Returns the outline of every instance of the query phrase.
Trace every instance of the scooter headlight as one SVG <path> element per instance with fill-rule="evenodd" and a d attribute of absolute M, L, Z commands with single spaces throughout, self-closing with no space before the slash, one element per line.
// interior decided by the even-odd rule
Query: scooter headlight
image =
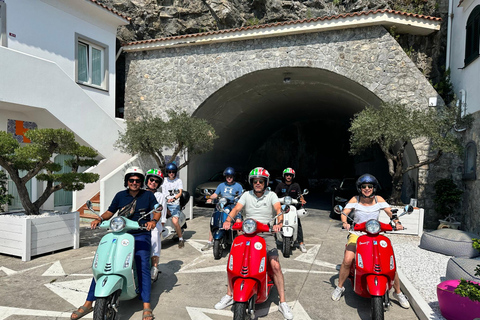
<path fill-rule="evenodd" d="M 227 203 L 227 199 L 225 198 L 220 198 L 216 206 L 217 211 L 223 211 L 224 207 Z"/>
<path fill-rule="evenodd" d="M 281 206 L 281 210 L 286 213 L 288 213 L 290 210 L 290 206 L 285 204 Z"/>
<path fill-rule="evenodd" d="M 247 234 L 251 234 L 255 232 L 257 228 L 257 224 L 255 220 L 251 219 L 246 219 L 243 223 L 242 228 L 243 232 Z"/>
<path fill-rule="evenodd" d="M 125 220 L 121 217 L 114 217 L 110 222 L 110 229 L 114 232 L 119 232 L 123 230 L 126 224 Z"/>
<path fill-rule="evenodd" d="M 292 202 L 292 198 L 290 196 L 286 196 L 284 199 L 284 204 L 286 205 L 290 205 Z"/>
<path fill-rule="evenodd" d="M 229 208 L 225 208 L 224 211 L 225 214 L 229 214 L 230 213 L 230 209 Z"/>
<path fill-rule="evenodd" d="M 380 224 L 377 220 L 373 219 L 371 220 L 369 220 L 366 224 L 366 231 L 369 233 L 374 233 L 372 234 L 379 233 L 381 228 L 380 229 Z"/>

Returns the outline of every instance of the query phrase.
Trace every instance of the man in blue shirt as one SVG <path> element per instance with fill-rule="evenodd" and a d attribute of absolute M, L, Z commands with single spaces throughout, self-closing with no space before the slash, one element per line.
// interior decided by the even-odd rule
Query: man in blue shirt
<path fill-rule="evenodd" d="M 134 221 L 138 221 L 141 215 L 155 209 L 157 201 L 153 193 L 142 189 L 145 178 L 143 171 L 137 167 L 131 167 L 127 169 L 124 178 L 124 185 L 128 189 L 118 192 L 115 196 L 107 211 L 91 222 L 91 228 L 94 229 L 104 220 L 109 220 L 118 210 L 123 215 Z M 153 320 L 153 316 L 150 301 L 151 282 L 150 275 L 151 230 L 154 229 L 160 218 L 161 210 L 155 212 L 152 220 L 148 214 L 144 219 L 147 221 L 146 225 L 146 230 L 133 230 L 128 232 L 135 237 L 135 257 L 140 295 L 140 297 L 143 302 L 143 320 Z M 71 314 L 71 319 L 79 319 L 93 311 L 93 303 L 96 299 L 94 294 L 96 284 L 93 278 L 85 304 Z"/>
<path fill-rule="evenodd" d="M 237 195 L 242 195 L 243 188 L 240 184 L 234 181 L 235 171 L 233 167 L 228 167 L 224 170 L 223 174 L 225 177 L 226 181 L 218 185 L 214 194 L 213 193 L 205 203 L 212 203 L 212 200 L 218 198 L 219 196 L 224 197 L 229 200 L 233 200 Z M 213 247 L 213 236 L 210 230 L 209 235 L 209 239 L 207 243 L 201 250 L 205 251 Z M 236 217 L 236 221 L 241 221 L 241 214 L 239 213 Z"/>

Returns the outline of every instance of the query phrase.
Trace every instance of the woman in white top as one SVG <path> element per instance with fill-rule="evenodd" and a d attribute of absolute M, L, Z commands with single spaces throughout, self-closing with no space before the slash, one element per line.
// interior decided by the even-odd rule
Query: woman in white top
<path fill-rule="evenodd" d="M 376 178 L 369 174 L 365 174 L 358 178 L 356 183 L 359 196 L 353 197 L 342 211 L 348 216 L 354 209 L 355 213 L 354 222 L 357 224 L 373 219 L 377 220 L 382 209 L 392 220 L 393 214 L 389 204 L 380 196 L 374 195 L 379 184 Z M 350 230 L 350 226 L 346 216 L 341 215 L 341 219 L 343 224 L 343 228 L 350 231 L 342 263 L 340 268 L 338 285 L 332 294 L 332 300 L 339 301 L 345 290 L 343 286 L 349 274 L 351 265 L 355 257 L 356 245 L 356 241 L 361 234 Z M 398 301 L 403 308 L 409 308 L 410 305 L 407 299 L 400 290 L 400 282 L 396 273 L 394 283 L 394 288 L 395 292 L 393 295 Z M 396 225 L 397 230 L 404 229 L 398 219 L 393 219 Z"/>

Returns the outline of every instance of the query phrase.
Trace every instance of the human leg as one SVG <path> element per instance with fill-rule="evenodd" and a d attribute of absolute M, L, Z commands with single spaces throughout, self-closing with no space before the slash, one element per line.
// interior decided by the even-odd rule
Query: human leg
<path fill-rule="evenodd" d="M 73 312 L 70 318 L 70 319 L 74 320 L 79 319 L 83 317 L 89 313 L 93 311 L 93 303 L 96 299 L 94 294 L 96 285 L 95 279 L 92 278 L 92 280 L 87 297 L 87 298 L 83 306 L 79 307 L 76 311 Z"/>
<path fill-rule="evenodd" d="M 202 246 L 201 250 L 204 251 L 211 249 L 213 246 L 213 236 L 211 231 L 209 231 L 209 238 L 207 243 L 203 248 Z"/>
<path fill-rule="evenodd" d="M 407 309 L 410 307 L 410 303 L 409 303 L 407 298 L 401 291 L 400 285 L 400 281 L 398 275 L 398 273 L 395 273 L 394 284 L 393 283 L 394 291 L 393 296 L 399 303 L 402 307 Z"/>
<path fill-rule="evenodd" d="M 338 284 L 332 294 L 332 300 L 339 301 L 345 290 L 344 286 L 344 282 L 345 282 L 349 275 L 350 269 L 354 259 L 355 255 L 356 245 L 356 241 L 358 237 L 350 233 L 349 239 L 344 253 L 344 258 L 340 267 Z"/>
<path fill-rule="evenodd" d="M 161 248 L 161 235 L 157 226 L 151 231 L 151 247 L 152 251 L 151 264 L 151 278 L 154 282 L 157 279 L 159 271 L 158 270 L 158 265 L 160 256 Z"/>
<path fill-rule="evenodd" d="M 135 242 L 135 260 L 137 271 L 138 280 L 140 295 L 141 300 L 145 303 L 150 303 L 151 282 L 150 271 L 150 252 L 151 244 L 150 239 L 151 239 L 149 234 L 134 234 Z"/>

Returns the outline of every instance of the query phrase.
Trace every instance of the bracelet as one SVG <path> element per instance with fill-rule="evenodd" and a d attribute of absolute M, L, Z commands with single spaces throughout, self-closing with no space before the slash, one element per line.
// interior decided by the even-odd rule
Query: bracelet
<path fill-rule="evenodd" d="M 155 221 L 153 222 L 158 223 L 158 220 L 157 219 L 153 219 L 150 221 Z"/>
<path fill-rule="evenodd" d="M 100 222 L 103 222 L 104 220 L 102 216 L 99 216 L 100 220 Z"/>
<path fill-rule="evenodd" d="M 394 223 L 401 225 L 403 224 L 400 222 L 400 221 L 398 221 Z"/>

